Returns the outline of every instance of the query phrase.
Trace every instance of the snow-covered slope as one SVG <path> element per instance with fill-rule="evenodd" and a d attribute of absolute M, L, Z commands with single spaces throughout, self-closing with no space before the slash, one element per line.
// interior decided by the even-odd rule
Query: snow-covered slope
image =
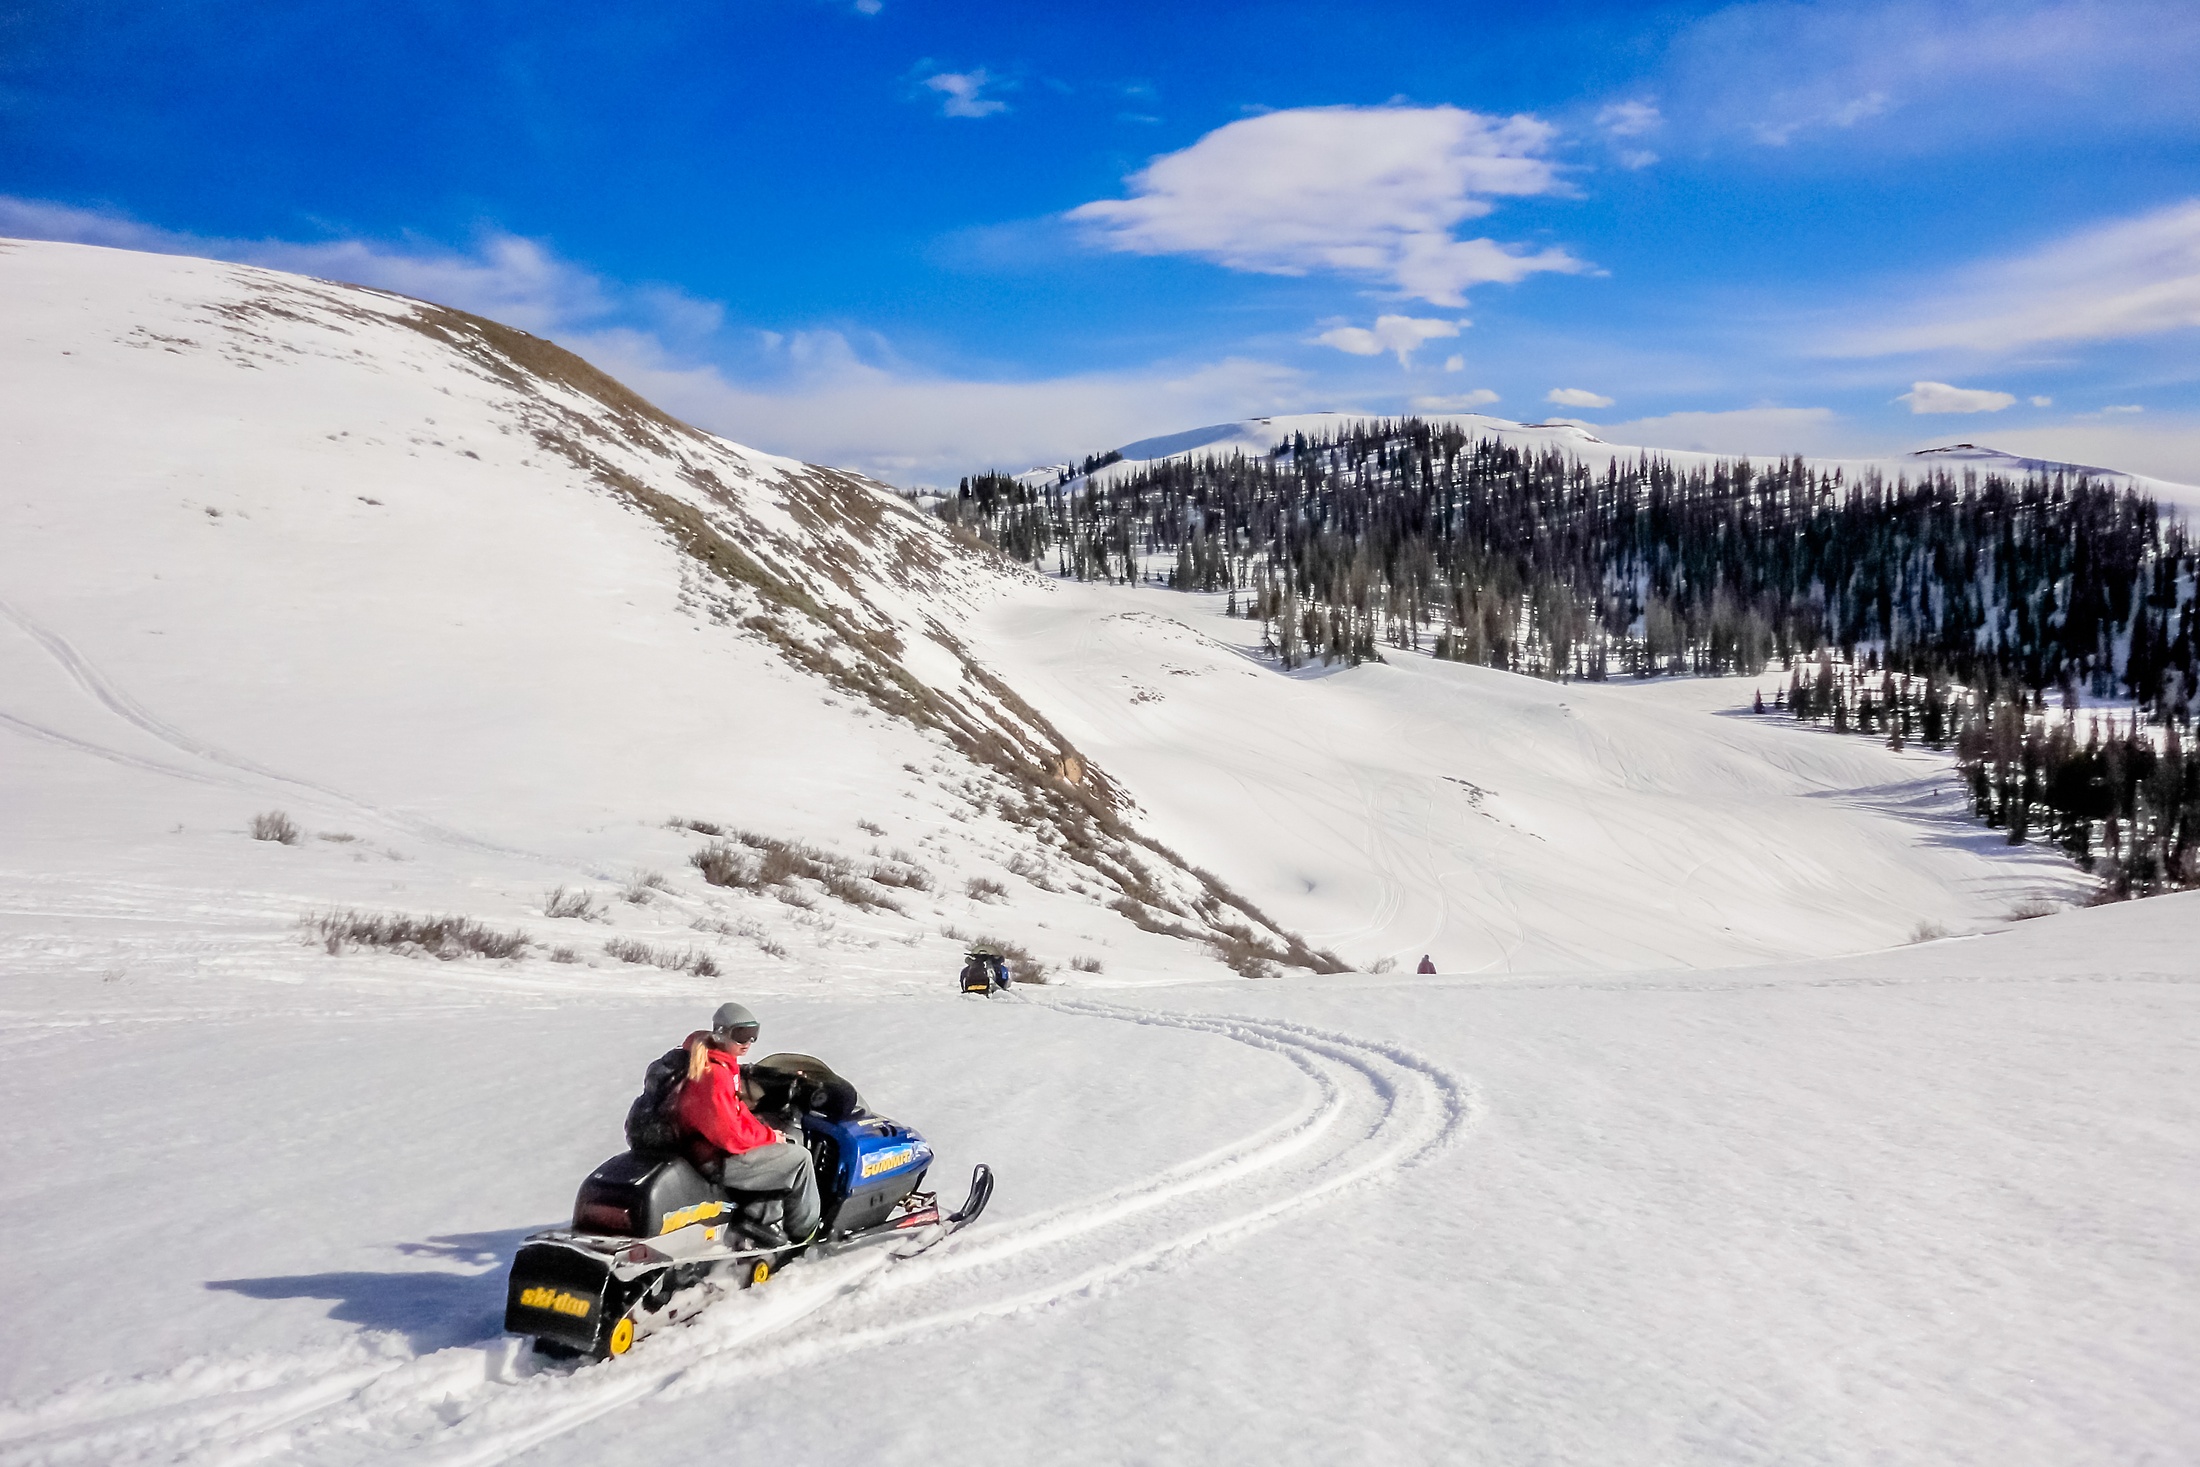
<path fill-rule="evenodd" d="M 2105 484 L 2130 487 L 2184 509 L 2200 507 L 2200 488 L 2105 468 L 2026 457 L 1963 442 L 1890 458 L 1808 458 L 1811 463 L 1827 470 L 1841 469 L 1852 480 L 1869 474 L 1916 479 L 1935 471 L 1994 473 L 2019 478 L 2032 474 L 2085 475 Z M 1265 455 L 1298 435 L 1333 434 L 1354 424 L 1386 421 L 1376 414 L 1314 413 L 1278 416 L 1204 427 L 1141 440 L 1120 447 L 1121 460 L 1093 472 L 1094 483 L 1113 483 L 1147 465 L 1167 459 Z M 1630 462 L 1645 454 L 1685 466 L 1709 466 L 1748 455 L 1645 448 L 1607 442 L 1588 429 L 1570 422 L 1521 423 L 1481 414 L 1417 414 L 1423 422 L 1454 425 L 1473 438 L 1489 438 L 1532 451 L 1559 451 L 1599 468 L 1614 459 Z"/>
<path fill-rule="evenodd" d="M 548 991 L 523 976 L 501 992 L 395 994 L 343 984 L 90 985 L 35 1011 L 11 998 L 0 1097 L 10 1124 L 0 1225 L 18 1246 L 0 1295 L 19 1342 L 0 1357 L 0 1463 L 589 1464 L 725 1457 L 766 1462 L 1128 1463 L 1961 1464 L 2033 1467 L 2190 1461 L 2200 1449 L 2200 1126 L 2188 1067 L 2200 1030 L 2191 958 L 2200 894 L 2050 917 L 2005 934 L 1822 963 L 1586 980 L 1296 978 L 1096 996 L 1038 989 L 1002 1000 L 822 995 L 762 1002 L 766 1044 L 830 1056 L 890 1113 L 922 1125 L 948 1165 L 993 1162 L 1001 1189 L 982 1224 L 907 1266 L 858 1257 L 803 1262 L 602 1367 L 542 1368 L 499 1331 L 505 1266 L 520 1236 L 564 1218 L 576 1180 L 614 1148 L 639 1069 L 714 1001 Z"/>
<path fill-rule="evenodd" d="M 1387 663 L 1280 674 L 1258 655 L 1259 624 L 1223 616 L 1224 597 L 1068 583 L 1018 591 L 973 620 L 972 644 L 1050 720 L 1115 773 L 1174 849 L 1244 885 L 1279 920 L 1362 966 L 1387 959 L 1409 968 L 1426 952 L 1446 971 L 1539 972 L 1730 964 L 1898 945 L 1921 926 L 1979 931 L 2027 900 L 2078 900 L 2085 883 L 2068 861 L 2036 846 L 2013 850 L 1969 818 L 1949 757 L 1750 716 L 1751 682 L 1725 678 L 1559 684 L 1393 651 Z M 1785 676 L 1775 669 L 1762 683 L 1768 703 Z"/>
<path fill-rule="evenodd" d="M 9 468 L 0 514 L 0 714 L 6 739 L 0 952 L 17 969 L 126 973 L 145 945 L 286 972 L 298 962 L 294 925 L 309 906 L 456 911 L 504 926 L 531 917 L 539 963 L 560 943 L 592 962 L 612 932 L 766 977 L 790 968 L 772 948 L 829 949 L 859 971 L 935 973 L 957 943 L 940 926 L 1022 940 L 1056 965 L 1104 943 L 1124 953 L 1177 947 L 1099 905 L 1128 895 L 1194 936 L 1218 922 L 1282 954 L 1289 943 L 1117 820 L 1123 801 L 1106 776 L 966 655 L 952 629 L 1010 582 L 999 568 L 972 561 L 899 497 L 847 474 L 759 454 L 681 426 L 548 342 L 405 298 L 241 267 L 64 245 L 0 247 L 0 379 Z M 887 905 L 809 909 L 707 887 L 685 863 L 705 837 L 664 827 L 673 816 L 819 845 L 866 869 L 900 849 L 935 889 L 871 888 Z M 604 898 L 611 921 L 542 921 L 545 892 L 563 885 Z M 306 830 L 294 846 L 246 838 L 248 817 L 278 808 Z M 963 896 L 968 881 L 1013 882 L 1026 899 L 1007 914 Z M 666 884 L 615 900 L 621 885 L 652 871 Z"/>

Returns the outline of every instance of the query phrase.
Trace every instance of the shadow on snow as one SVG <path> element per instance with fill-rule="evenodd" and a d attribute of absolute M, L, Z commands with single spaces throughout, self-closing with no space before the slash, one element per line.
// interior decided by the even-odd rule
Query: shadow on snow
<path fill-rule="evenodd" d="M 462 1266 L 467 1271 L 410 1269 L 381 1272 L 353 1271 L 208 1281 L 204 1287 L 264 1300 L 323 1299 L 332 1301 L 329 1317 L 368 1329 L 402 1333 L 413 1350 L 422 1354 L 496 1335 L 502 1328 L 506 1265 L 521 1241 L 537 1227 L 438 1236 L 425 1241 L 397 1245 L 398 1252 L 416 1258 L 441 1260 Z"/>

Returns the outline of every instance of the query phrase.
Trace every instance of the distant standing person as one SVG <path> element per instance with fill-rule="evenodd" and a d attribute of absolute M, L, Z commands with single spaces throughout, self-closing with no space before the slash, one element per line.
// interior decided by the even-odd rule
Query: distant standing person
<path fill-rule="evenodd" d="M 1437 969 L 1430 955 L 1424 954 L 1417 968 L 1417 973 L 1425 975 L 1432 975 L 1436 973 Z"/>

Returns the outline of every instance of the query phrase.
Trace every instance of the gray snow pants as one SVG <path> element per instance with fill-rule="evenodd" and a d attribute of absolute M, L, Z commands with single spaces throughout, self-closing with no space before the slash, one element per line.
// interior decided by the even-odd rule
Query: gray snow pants
<path fill-rule="evenodd" d="M 713 1168 L 714 1178 L 722 1187 L 739 1192 L 779 1193 L 784 1195 L 783 1227 L 790 1241 L 806 1239 L 820 1222 L 820 1202 L 811 1155 L 806 1147 L 779 1141 L 723 1158 Z"/>

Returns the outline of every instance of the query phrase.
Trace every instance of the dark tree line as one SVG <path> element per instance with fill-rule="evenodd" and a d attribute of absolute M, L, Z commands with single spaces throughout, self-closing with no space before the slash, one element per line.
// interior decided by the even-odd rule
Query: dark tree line
<path fill-rule="evenodd" d="M 1920 478 L 1848 480 L 1795 459 L 1685 468 L 1651 455 L 1598 470 L 1560 451 L 1534 452 L 1414 419 L 1356 424 L 1333 438 L 1297 438 L 1268 457 L 1162 462 L 1105 483 L 1033 488 L 995 474 L 968 479 L 941 511 L 1019 559 L 1083 579 L 1131 580 L 1150 573 L 1181 589 L 1231 591 L 1236 610 L 1263 620 L 1280 655 L 1368 658 L 1385 646 L 1421 648 L 1443 657 L 1558 678 L 1747 671 L 1832 650 L 1847 664 L 1868 650 L 1884 668 L 1984 689 L 2069 690 L 2127 699 L 2152 714 L 2188 719 L 2195 688 L 2195 556 L 2180 522 L 2162 517 L 2152 500 L 2080 477 L 1984 478 L 1937 471 Z"/>
<path fill-rule="evenodd" d="M 2008 684 L 1993 692 L 1957 687 L 1941 674 L 1901 675 L 1869 653 L 1862 664 L 1837 662 L 1830 651 L 1796 666 L 1768 709 L 1759 696 L 1757 712 L 1785 713 L 1841 731 L 1882 738 L 1896 750 L 1916 741 L 1937 749 L 1952 748 L 1976 818 L 2006 831 L 2009 843 L 2050 840 L 2086 870 L 2102 875 L 2104 897 L 2131 897 L 2200 885 L 2200 749 L 2186 752 L 2186 732 L 2175 717 L 2148 727 L 2137 712 L 2087 712 L 2074 704 L 2052 711 L 2041 691 Z"/>
<path fill-rule="evenodd" d="M 1097 485 L 1082 477 L 1037 488 L 991 473 L 967 479 L 940 512 L 1017 559 L 1081 579 L 1156 579 L 1176 588 L 1229 592 L 1231 612 L 1260 619 L 1267 644 L 1287 666 L 1312 658 L 1366 661 L 1390 646 L 1546 677 L 1759 672 L 1773 660 L 1796 671 L 1775 706 L 1842 731 L 1954 749 L 1979 816 L 2019 841 L 2051 838 L 2122 896 L 2200 883 L 2200 751 L 2183 751 L 2196 695 L 2196 553 L 2182 524 L 2144 497 L 2078 476 L 1845 478 L 1794 459 L 1682 468 L 1652 454 L 1597 470 L 1568 453 L 1527 450 L 1410 418 L 1357 424 L 1328 437 L 1297 437 L 1268 456 L 1161 462 Z M 2130 714 L 2078 728 L 2085 700 L 2122 700 Z"/>

